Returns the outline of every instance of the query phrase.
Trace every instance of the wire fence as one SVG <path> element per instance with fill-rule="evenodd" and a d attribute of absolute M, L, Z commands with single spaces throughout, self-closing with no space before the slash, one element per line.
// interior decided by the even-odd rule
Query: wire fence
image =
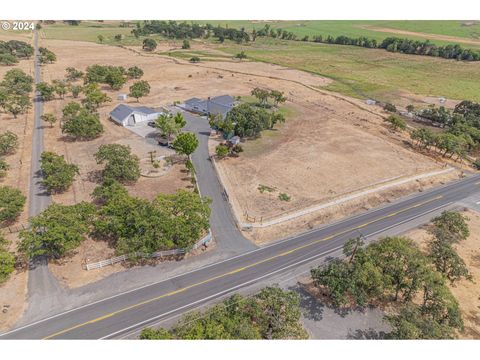
<path fill-rule="evenodd" d="M 117 263 L 125 261 L 129 259 L 142 258 L 146 259 L 157 258 L 163 258 L 173 256 L 183 255 L 189 252 L 189 251 L 197 249 L 201 246 L 207 245 L 213 238 L 211 231 L 209 230 L 208 234 L 203 238 L 196 243 L 194 245 L 191 250 L 183 249 L 175 249 L 163 251 L 160 251 L 148 254 L 139 252 L 132 253 L 119 256 L 93 263 L 89 263 L 85 265 L 86 270 L 98 269 L 106 266 L 113 265 Z"/>

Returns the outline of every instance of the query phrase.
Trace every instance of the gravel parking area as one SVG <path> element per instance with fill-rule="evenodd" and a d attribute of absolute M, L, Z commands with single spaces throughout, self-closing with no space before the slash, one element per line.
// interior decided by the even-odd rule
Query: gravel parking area
<path fill-rule="evenodd" d="M 296 285 L 293 289 L 300 295 L 300 304 L 302 311 L 302 321 L 305 328 L 310 335 L 310 339 L 358 339 L 362 340 L 373 339 L 382 339 L 390 330 L 390 326 L 383 321 L 383 313 L 379 308 L 368 307 L 359 309 L 344 311 L 330 307 L 322 303 L 300 286 Z"/>

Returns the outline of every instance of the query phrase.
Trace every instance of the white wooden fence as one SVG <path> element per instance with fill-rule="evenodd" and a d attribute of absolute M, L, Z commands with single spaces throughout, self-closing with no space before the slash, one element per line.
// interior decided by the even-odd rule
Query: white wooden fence
<path fill-rule="evenodd" d="M 137 252 L 138 253 L 127 254 L 93 263 L 86 264 L 85 266 L 86 270 L 91 270 L 100 268 L 120 262 L 124 261 L 130 258 L 142 257 L 145 258 L 159 258 L 178 255 L 182 255 L 188 252 L 186 249 L 173 249 L 171 250 L 161 251 L 148 254 Z M 203 238 L 193 245 L 192 250 L 196 249 L 201 246 L 209 243 L 213 238 L 211 231 L 209 230 L 208 234 Z"/>

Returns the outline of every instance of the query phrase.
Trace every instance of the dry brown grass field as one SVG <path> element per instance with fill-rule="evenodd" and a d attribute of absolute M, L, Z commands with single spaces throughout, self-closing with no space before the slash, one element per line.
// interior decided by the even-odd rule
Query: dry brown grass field
<path fill-rule="evenodd" d="M 12 115 L 4 113 L 0 113 L 0 132 L 10 131 L 14 133 L 18 136 L 19 147 L 14 154 L 6 156 L 5 159 L 10 167 L 5 178 L 0 180 L 0 186 L 9 186 L 20 189 L 23 194 L 27 197 L 26 204 L 23 211 L 15 223 L 9 224 L 12 228 L 16 228 L 20 224 L 26 223 L 28 219 L 28 204 L 30 176 L 31 149 L 33 126 L 33 106 L 26 114 L 20 115 L 15 119 Z M 23 313 L 25 306 L 25 300 L 27 284 L 27 272 L 22 269 L 13 271 L 14 272 L 8 281 L 0 286 L 0 330 L 4 330 L 12 326 Z M 34 73 L 33 59 L 21 60 L 17 65 L 10 67 L 4 66 L 0 66 L 0 78 L 1 80 L 7 71 L 15 68 L 19 68 L 33 77 Z M 7 228 L 0 229 L 10 243 L 9 247 L 12 252 L 15 251 L 18 240 L 18 233 L 10 233 Z M 33 37 L 23 35 L 17 36 L 4 36 L 2 33 L 0 40 L 7 41 L 12 39 L 26 41 L 33 44 Z"/>
<path fill-rule="evenodd" d="M 459 255 L 465 262 L 474 281 L 462 280 L 450 287 L 453 294 L 459 303 L 465 325 L 465 331 L 458 336 L 464 339 L 479 339 L 480 335 L 480 314 L 479 310 L 480 304 L 480 285 L 479 287 L 480 278 L 480 213 L 469 209 L 465 214 L 469 219 L 468 223 L 470 231 L 470 235 L 466 240 L 459 243 L 455 247 Z M 430 237 L 426 229 L 417 229 L 404 234 L 418 243 L 421 248 L 425 249 L 427 243 Z"/>

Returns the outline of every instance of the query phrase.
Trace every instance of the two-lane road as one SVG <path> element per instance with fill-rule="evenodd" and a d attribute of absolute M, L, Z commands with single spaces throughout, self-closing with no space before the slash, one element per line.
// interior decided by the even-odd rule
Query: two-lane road
<path fill-rule="evenodd" d="M 400 201 L 307 233 L 287 239 L 269 246 L 253 250 L 218 263 L 153 284 L 81 307 L 8 332 L 2 338 L 30 339 L 41 338 L 88 339 L 117 338 L 165 318 L 185 312 L 218 297 L 257 282 L 294 269 L 305 264 L 327 258 L 331 254 L 339 250 L 347 239 L 358 235 L 359 231 L 367 237 L 380 233 L 461 200 L 479 191 L 480 175 L 475 175 L 436 189 Z"/>

